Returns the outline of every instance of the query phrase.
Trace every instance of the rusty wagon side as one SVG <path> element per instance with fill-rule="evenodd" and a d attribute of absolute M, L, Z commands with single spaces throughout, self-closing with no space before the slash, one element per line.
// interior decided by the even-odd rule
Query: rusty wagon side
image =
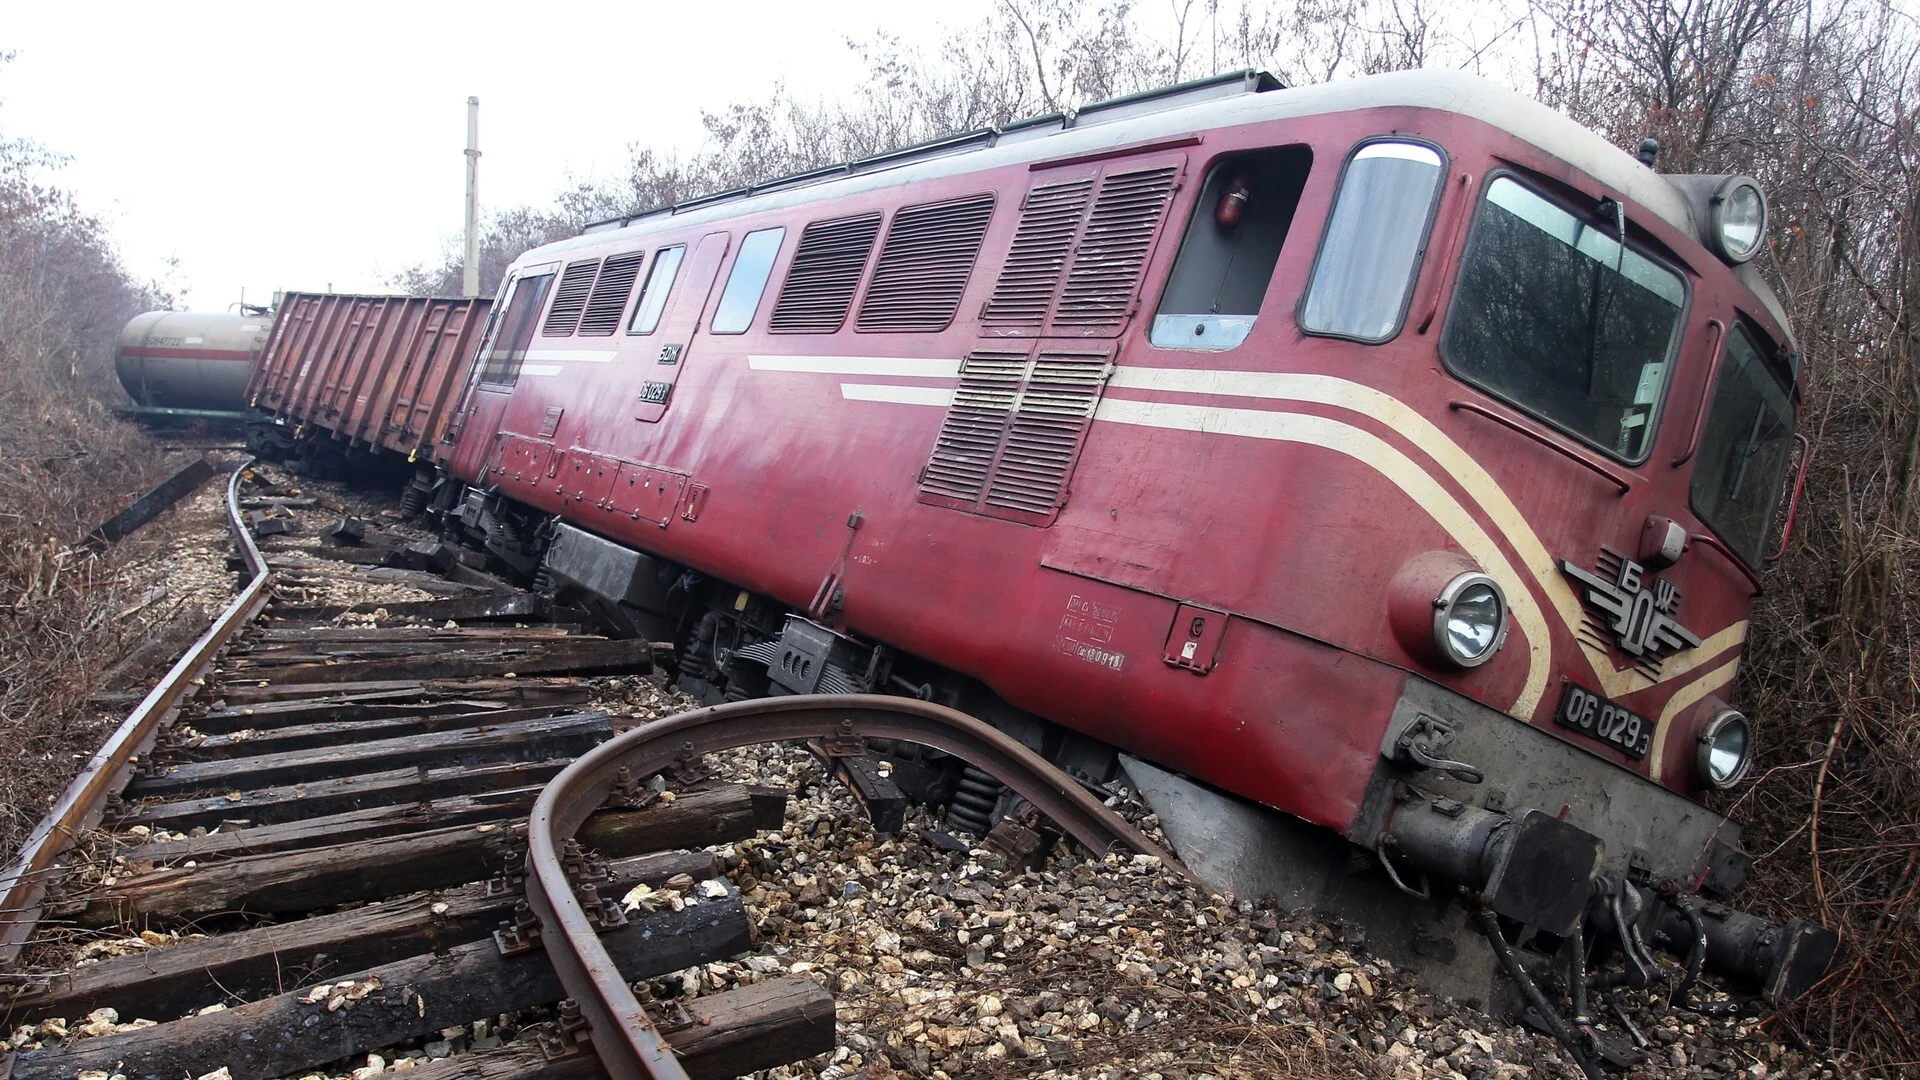
<path fill-rule="evenodd" d="M 404 454 L 410 459 L 430 459 L 455 407 L 470 357 L 493 304 L 490 298 L 448 298 L 289 292 L 279 307 L 264 355 L 252 375 L 247 392 L 249 403 L 270 415 L 280 429 L 325 431 L 348 448 Z"/>

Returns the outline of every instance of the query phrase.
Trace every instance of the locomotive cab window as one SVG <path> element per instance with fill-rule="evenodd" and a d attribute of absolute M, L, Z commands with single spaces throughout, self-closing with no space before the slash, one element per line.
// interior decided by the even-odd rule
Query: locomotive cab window
<path fill-rule="evenodd" d="M 655 330 L 662 315 L 684 254 L 684 246 L 675 246 L 663 249 L 656 254 L 627 330 L 628 334 L 649 334 Z"/>
<path fill-rule="evenodd" d="M 1227 158 L 1213 167 L 1201 191 L 1149 333 L 1152 344 L 1165 348 L 1223 350 L 1239 346 L 1253 327 L 1292 219 L 1311 163 L 1311 151 L 1304 147 L 1287 147 Z"/>
<path fill-rule="evenodd" d="M 1618 217 L 1573 212 L 1505 175 L 1488 184 L 1460 269 L 1440 354 L 1454 374 L 1625 462 L 1643 461 L 1649 449 L 1687 296 L 1679 273 L 1620 243 Z"/>
<path fill-rule="evenodd" d="M 1730 333 L 1721 362 L 1691 484 L 1691 502 L 1697 514 L 1751 565 L 1758 565 L 1792 451 L 1794 418 L 1788 377 L 1768 362 L 1744 328 L 1738 326 Z"/>
<path fill-rule="evenodd" d="M 1396 336 L 1404 317 L 1445 175 L 1445 162 L 1437 149 L 1418 143 L 1376 140 L 1363 145 L 1349 158 L 1302 305 L 1299 326 L 1308 333 L 1349 338 L 1368 343 L 1382 343 Z"/>
<path fill-rule="evenodd" d="M 480 380 L 484 384 L 511 386 L 515 383 L 538 324 L 538 320 L 554 279 L 552 272 L 515 279 L 484 360 Z"/>
<path fill-rule="evenodd" d="M 777 227 L 749 232 L 744 238 L 712 321 L 711 332 L 717 334 L 736 334 L 745 331 L 751 322 L 761 299 L 784 236 L 784 228 Z"/>

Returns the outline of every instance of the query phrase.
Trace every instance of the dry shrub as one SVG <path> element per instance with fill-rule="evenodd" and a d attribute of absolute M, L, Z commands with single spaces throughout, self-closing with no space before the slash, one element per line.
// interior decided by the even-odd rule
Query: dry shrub
<path fill-rule="evenodd" d="M 1852 1051 L 1885 1073 L 1920 1065 L 1920 1046 L 1912 1026 L 1920 1007 L 1920 722 L 1916 722 L 1915 634 L 1920 622 L 1914 591 L 1916 560 L 1912 526 L 1900 523 L 1906 498 L 1889 478 L 1898 476 L 1899 426 L 1911 429 L 1916 402 L 1910 395 L 1896 406 L 1862 365 L 1843 364 L 1821 374 L 1807 420 L 1820 437 L 1790 555 L 1769 577 L 1769 590 L 1758 605 L 1741 686 L 1764 723 L 1759 777 L 1739 800 L 1739 815 L 1750 822 L 1749 845 L 1763 856 L 1755 869 L 1761 906 L 1774 915 L 1811 917 L 1842 931 L 1844 955 L 1825 983 L 1782 1018 L 1814 1042 Z"/>
<path fill-rule="evenodd" d="M 132 281 L 119 264 L 98 221 L 80 212 L 70 198 L 47 181 L 60 162 L 31 144 L 0 138 L 0 806 L 0 850 L 12 851 L 101 740 L 105 730 L 84 704 L 99 674 L 138 630 L 116 616 L 131 604 L 124 571 L 134 549 L 89 553 L 72 546 L 85 532 L 159 477 L 158 449 L 142 432 L 114 419 L 101 400 L 118 397 L 110 366 L 113 340 L 129 316 L 165 300 Z"/>
<path fill-rule="evenodd" d="M 13 850 L 109 729 L 85 702 L 110 659 L 121 655 L 142 626 L 115 617 L 138 599 L 123 570 L 142 545 L 91 552 L 74 548 L 71 543 L 146 482 L 157 453 L 145 435 L 111 418 L 90 399 L 65 400 L 23 386 L 18 368 L 0 369 L 0 431 L 36 433 L 31 453 L 22 453 L 21 439 L 7 436 L 0 462 L 0 807 L 0 849 Z"/>

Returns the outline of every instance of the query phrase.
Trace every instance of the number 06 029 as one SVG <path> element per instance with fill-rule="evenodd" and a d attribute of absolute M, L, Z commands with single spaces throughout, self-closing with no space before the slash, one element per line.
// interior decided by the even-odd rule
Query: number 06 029
<path fill-rule="evenodd" d="M 1650 748 L 1653 725 L 1644 717 L 1612 702 L 1595 692 L 1568 682 L 1554 718 L 1558 724 L 1609 744 L 1637 759 L 1643 759 Z"/>

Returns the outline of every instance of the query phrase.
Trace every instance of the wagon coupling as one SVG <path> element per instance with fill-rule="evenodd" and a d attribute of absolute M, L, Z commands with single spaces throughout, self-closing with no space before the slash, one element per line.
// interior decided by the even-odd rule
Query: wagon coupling
<path fill-rule="evenodd" d="M 1644 985 L 1656 968 L 1646 950 L 1652 945 L 1686 961 L 1690 975 L 1682 993 L 1703 968 L 1754 990 L 1772 1005 L 1790 1001 L 1817 983 L 1834 957 L 1839 942 L 1835 931 L 1797 918 L 1777 924 L 1721 904 L 1701 901 L 1672 882 L 1662 889 L 1599 872 L 1605 847 L 1600 838 L 1536 809 L 1513 815 L 1491 811 L 1404 786 L 1376 847 L 1389 872 L 1402 881 L 1405 869 L 1466 885 L 1482 895 L 1497 915 L 1515 924 L 1563 938 L 1580 930 L 1588 941 L 1605 941 L 1620 948 Z"/>

